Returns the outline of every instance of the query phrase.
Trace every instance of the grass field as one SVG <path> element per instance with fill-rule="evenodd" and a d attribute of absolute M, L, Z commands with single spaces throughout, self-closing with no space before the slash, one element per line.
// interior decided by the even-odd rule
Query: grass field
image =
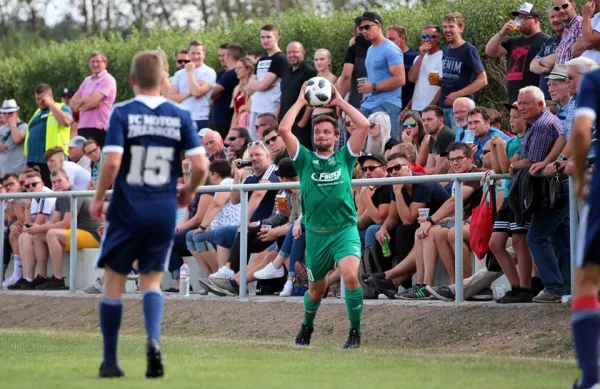
<path fill-rule="evenodd" d="M 412 354 L 406 351 L 372 349 L 367 345 L 357 352 L 340 350 L 343 339 L 338 344 L 323 344 L 313 338 L 314 348 L 300 349 L 282 341 L 205 340 L 201 336 L 179 337 L 167 336 L 162 340 L 166 375 L 164 379 L 150 382 L 143 377 L 145 372 L 144 337 L 136 335 L 123 336 L 120 343 L 120 362 L 126 373 L 126 378 L 108 381 L 95 379 L 101 356 L 101 338 L 99 334 L 5 330 L 0 330 L 0 388 L 5 389 L 36 387 L 64 389 L 127 388 L 257 388 L 261 389 L 316 388 L 407 388 L 414 387 L 430 389 L 441 388 L 479 389 L 488 388 L 526 389 L 537 388 L 569 388 L 577 374 L 574 362 L 523 358 L 508 358 Z"/>

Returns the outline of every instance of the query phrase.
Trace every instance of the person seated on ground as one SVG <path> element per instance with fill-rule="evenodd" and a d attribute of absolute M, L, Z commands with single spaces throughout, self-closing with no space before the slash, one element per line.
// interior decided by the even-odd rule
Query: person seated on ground
<path fill-rule="evenodd" d="M 34 198 L 26 205 L 24 219 L 24 227 L 18 239 L 19 250 L 23 269 L 23 277 L 14 284 L 7 287 L 10 290 L 26 289 L 31 290 L 46 282 L 48 278 L 47 266 L 48 254 L 36 256 L 34 248 L 34 235 L 41 232 L 42 228 L 49 220 L 54 211 L 56 198 Z M 26 171 L 25 189 L 30 193 L 52 192 L 52 190 L 44 186 L 40 172 L 36 169 L 30 169 Z M 38 276 L 34 278 L 36 266 L 37 264 Z"/>
<path fill-rule="evenodd" d="M 357 225 L 364 251 L 365 241 L 365 237 L 368 233 L 373 236 L 383 222 L 387 218 L 389 211 L 392 192 L 392 187 L 389 185 L 382 185 L 378 186 L 364 186 L 360 188 L 358 207 L 358 218 Z M 358 157 L 357 161 L 361 166 L 364 178 L 369 179 L 378 179 L 387 177 L 386 165 L 386 161 L 382 155 L 376 154 L 367 154 Z"/>
<path fill-rule="evenodd" d="M 416 270 L 416 261 L 414 247 L 415 232 L 419 227 L 417 220 L 419 216 L 419 209 L 427 208 L 430 214 L 434 214 L 448 200 L 449 195 L 440 183 L 429 183 L 403 184 L 394 185 L 391 197 L 390 211 L 385 221 L 372 240 L 370 236 L 367 236 L 367 251 L 377 244 L 383 245 L 384 238 L 387 237 L 391 251 L 395 253 L 397 265 L 389 271 L 362 275 L 369 285 L 390 298 L 394 298 L 400 284 L 411 277 Z M 387 165 L 388 173 L 393 177 L 401 177 L 416 176 L 411 162 L 404 154 L 396 153 L 389 157 Z M 415 149 L 411 144 L 404 145 Z M 417 281 L 422 283 L 422 279 Z"/>
<path fill-rule="evenodd" d="M 279 135 L 279 131 L 278 127 L 269 127 L 264 130 L 262 134 L 264 143 L 269 150 L 272 160 L 274 164 L 279 165 L 279 162 L 284 158 L 289 158 L 289 155 L 281 138 Z"/>
<path fill-rule="evenodd" d="M 384 155 L 385 151 L 390 150 L 395 145 L 400 143 L 400 141 L 391 137 L 390 133 L 391 129 L 391 118 L 384 112 L 375 112 L 369 116 L 370 127 L 365 149 L 365 153 Z"/>
<path fill-rule="evenodd" d="M 442 205 L 438 211 L 425 218 L 419 218 L 420 226 L 415 235 L 415 251 L 418 283 L 412 287 L 406 292 L 399 295 L 400 299 L 429 299 L 431 295 L 426 288 L 427 284 L 433 287 L 439 254 L 435 239 L 435 234 L 444 229 L 448 229 L 454 226 L 455 190 L 456 183 L 452 183 L 452 196 Z M 472 148 L 464 143 L 452 142 L 447 150 L 451 173 L 460 174 L 484 171 L 474 166 Z M 463 220 L 468 220 L 472 211 L 481 202 L 482 190 L 480 181 L 469 181 L 463 183 Z M 468 255 L 464 260 L 464 271 L 463 276 L 470 276 L 470 259 Z M 449 272 L 450 279 L 454 282 L 454 272 Z"/>
<path fill-rule="evenodd" d="M 59 146 L 51 148 L 45 152 L 44 157 L 50 171 L 51 172 L 60 168 L 64 169 L 68 174 L 71 185 L 77 190 L 86 190 L 91 178 L 91 173 L 77 164 L 73 162 L 65 160 L 65 156 L 63 148 Z"/>
<path fill-rule="evenodd" d="M 202 270 L 203 278 L 207 278 L 211 274 L 215 273 L 218 269 L 217 258 L 215 247 L 214 235 L 216 230 L 222 227 L 239 226 L 240 222 L 240 204 L 232 204 L 230 200 L 230 192 L 216 192 L 205 212 L 197 229 L 188 231 L 186 235 L 186 244 L 188 249 L 194 257 Z M 231 166 L 227 161 L 219 160 L 215 160 L 209 164 L 210 182 L 214 185 L 232 185 L 234 180 L 231 177 Z"/>
<path fill-rule="evenodd" d="M 295 277 L 295 262 L 304 262 L 305 245 L 304 226 L 301 221 L 301 199 L 299 195 L 299 189 L 293 189 L 291 190 L 286 190 L 286 203 L 291 205 L 291 209 L 289 221 L 290 227 L 281 247 L 274 261 L 269 263 L 264 267 L 254 273 L 255 279 L 264 280 L 284 277 L 285 273 L 283 266 L 285 262 L 289 259 L 288 272 L 288 278 L 279 296 L 286 297 L 293 295 L 293 281 Z M 297 174 L 290 159 L 286 158 L 281 161 L 278 169 L 277 174 L 282 182 L 298 182 Z"/>

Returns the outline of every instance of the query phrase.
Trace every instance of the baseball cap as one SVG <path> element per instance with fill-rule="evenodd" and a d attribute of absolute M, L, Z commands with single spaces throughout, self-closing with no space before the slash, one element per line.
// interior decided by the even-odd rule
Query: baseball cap
<path fill-rule="evenodd" d="M 365 161 L 369 159 L 374 160 L 385 166 L 387 163 L 386 159 L 382 156 L 378 154 L 373 154 L 369 153 L 369 154 L 362 155 L 358 157 L 358 163 L 362 165 Z"/>
<path fill-rule="evenodd" d="M 71 98 L 73 97 L 75 93 L 72 89 L 68 88 L 64 88 L 62 93 L 61 97 L 67 96 L 67 97 Z"/>
<path fill-rule="evenodd" d="M 213 130 L 209 129 L 211 128 L 203 128 L 198 132 L 198 136 L 203 137 L 208 133 Z"/>
<path fill-rule="evenodd" d="M 546 78 L 548 79 L 557 80 L 563 80 L 563 81 L 567 79 L 567 76 L 568 66 L 564 64 L 555 64 L 555 65 L 550 73 Z"/>
<path fill-rule="evenodd" d="M 87 140 L 85 137 L 81 136 L 74 136 L 70 141 L 68 147 L 83 147 L 83 146 Z"/>
<path fill-rule="evenodd" d="M 518 111 L 518 104 L 515 100 L 515 102 L 511 104 L 505 103 L 503 104 L 506 109 L 510 111 L 512 109 L 517 109 Z"/>
<path fill-rule="evenodd" d="M 523 15 L 530 16 L 535 18 L 539 18 L 539 12 L 535 6 L 533 4 L 529 3 L 523 3 L 520 8 L 516 11 L 513 11 L 511 14 L 516 17 L 516 16 Z"/>
<path fill-rule="evenodd" d="M 357 17 L 354 21 L 357 26 L 359 25 L 361 21 L 366 20 L 371 21 L 377 23 L 381 25 L 382 24 L 382 20 L 380 15 L 376 13 L 372 12 L 364 12 L 361 16 Z"/>
<path fill-rule="evenodd" d="M 288 178 L 297 177 L 298 175 L 294 167 L 291 159 L 289 158 L 284 158 L 279 161 L 279 163 L 277 169 L 275 172 L 276 176 Z"/>

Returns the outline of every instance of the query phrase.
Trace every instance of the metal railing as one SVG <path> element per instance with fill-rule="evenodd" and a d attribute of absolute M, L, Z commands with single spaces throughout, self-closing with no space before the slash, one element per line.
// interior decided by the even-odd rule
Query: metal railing
<path fill-rule="evenodd" d="M 405 184 L 413 184 L 435 182 L 455 182 L 455 225 L 459 226 L 463 224 L 463 181 L 480 181 L 486 173 L 467 173 L 465 174 L 456 174 L 398 177 L 390 177 L 378 179 L 357 179 L 352 181 L 352 186 L 371 186 Z M 202 193 L 227 192 L 239 191 L 241 202 L 241 215 L 247 215 L 248 203 L 248 192 L 259 190 L 271 190 L 294 189 L 300 188 L 300 183 L 286 183 L 213 185 L 200 187 L 197 192 Z M 71 203 L 71 230 L 77 230 L 77 212 L 76 199 L 83 197 L 92 197 L 95 191 L 72 191 L 68 192 L 11 193 L 0 194 L 0 220 L 4 221 L 4 206 L 6 201 L 12 199 L 53 198 L 69 198 Z M 240 227 L 240 272 L 239 297 L 246 297 L 247 279 L 247 247 L 248 217 L 242 217 Z M 575 249 L 578 213 L 577 200 L 574 195 L 574 181 L 570 176 L 569 181 L 570 203 L 571 272 L 573 274 L 575 266 Z M 463 302 L 463 250 L 455 250 L 455 302 Z M 70 266 L 69 289 L 70 293 L 74 293 L 76 288 L 77 262 L 77 236 L 73 232 L 70 236 Z M 455 228 L 455 247 L 462 247 L 463 241 L 463 228 Z M 4 234 L 0 234 L 0 253 L 4 253 Z M 491 174 L 491 178 L 496 179 L 511 178 L 507 175 Z M 2 288 L 3 272 L 0 272 L 0 289 Z M 573 275 L 570 282 L 573 284 L 575 278 Z"/>

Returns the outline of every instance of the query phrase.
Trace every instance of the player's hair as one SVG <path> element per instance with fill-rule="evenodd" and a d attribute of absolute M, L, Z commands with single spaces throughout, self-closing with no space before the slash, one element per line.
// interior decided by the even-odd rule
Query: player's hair
<path fill-rule="evenodd" d="M 484 121 L 488 121 L 491 122 L 491 117 L 488 110 L 484 107 L 475 107 L 468 112 L 468 116 L 466 117 L 469 117 L 475 114 L 480 114 L 482 117 Z"/>
<path fill-rule="evenodd" d="M 274 133 L 279 134 L 279 130 L 278 127 L 274 126 L 271 126 L 262 131 L 264 132 L 262 133 L 263 137 L 263 138 L 267 135 L 274 132 Z"/>
<path fill-rule="evenodd" d="M 18 175 L 15 173 L 8 173 L 2 177 L 2 182 L 6 181 L 7 180 L 12 177 L 13 178 L 15 178 L 18 182 Z"/>
<path fill-rule="evenodd" d="M 62 175 L 68 179 L 68 175 L 66 171 L 62 168 L 55 168 L 51 173 L 51 177 L 55 177 L 59 175 Z"/>
<path fill-rule="evenodd" d="M 437 117 L 440 118 L 444 118 L 444 113 L 442 109 L 437 106 L 431 105 L 430 105 L 425 108 L 424 108 L 422 112 L 424 113 L 427 112 L 434 112 Z"/>
<path fill-rule="evenodd" d="M 279 33 L 279 30 L 277 26 L 273 24 L 265 24 L 261 29 L 261 31 L 268 31 L 273 32 L 277 34 Z"/>
<path fill-rule="evenodd" d="M 392 25 L 387 28 L 387 30 L 391 30 L 396 31 L 398 35 L 400 38 L 404 38 L 406 41 L 407 37 L 406 29 L 404 26 L 398 25 Z"/>
<path fill-rule="evenodd" d="M 317 125 L 321 123 L 329 123 L 333 126 L 335 135 L 340 135 L 340 132 L 338 126 L 337 120 L 327 115 L 321 115 L 319 116 L 318 116 L 312 120 L 312 124 L 313 128 Z"/>
<path fill-rule="evenodd" d="M 142 51 L 136 55 L 132 61 L 130 73 L 136 84 L 142 89 L 146 90 L 156 88 L 159 86 L 164 75 L 164 71 L 161 58 L 155 51 Z"/>
<path fill-rule="evenodd" d="M 64 151 L 62 147 L 58 146 L 57 146 L 47 150 L 44 154 L 44 160 L 47 161 L 55 155 L 58 154 L 62 154 L 63 158 L 65 156 Z"/>
<path fill-rule="evenodd" d="M 463 15 L 459 12 L 454 12 L 452 13 L 446 14 L 443 19 L 444 22 L 457 24 L 460 28 L 465 26 L 465 19 Z"/>
<path fill-rule="evenodd" d="M 471 147 L 469 147 L 466 143 L 460 142 L 453 142 L 448 146 L 447 151 L 447 157 L 451 153 L 449 152 L 462 150 L 467 158 L 471 157 L 473 153 Z"/>
<path fill-rule="evenodd" d="M 52 94 L 52 89 L 50 85 L 46 83 L 42 83 L 38 85 L 35 90 L 35 94 L 49 93 Z"/>
<path fill-rule="evenodd" d="M 408 160 L 413 165 L 416 161 L 417 155 L 417 151 L 416 147 L 412 144 L 408 143 L 403 143 L 396 145 L 394 149 L 397 151 L 391 155 L 396 155 L 404 158 Z M 388 158 L 391 160 L 391 156 Z"/>
<path fill-rule="evenodd" d="M 242 58 L 243 48 L 239 43 L 232 43 L 227 45 L 226 50 L 227 48 L 227 53 L 232 59 L 236 60 L 236 61 L 241 59 Z"/>
<path fill-rule="evenodd" d="M 218 175 L 222 178 L 226 178 L 231 177 L 232 172 L 231 170 L 231 166 L 229 162 L 225 160 L 215 160 L 210 163 L 209 167 L 209 171 L 212 173 L 216 173 Z"/>
<path fill-rule="evenodd" d="M 220 49 L 228 49 L 229 43 L 224 43 L 220 45 L 219 48 Z"/>
<path fill-rule="evenodd" d="M 442 30 L 440 26 L 436 24 L 428 24 L 423 27 L 423 30 L 430 28 L 431 28 L 435 29 L 437 34 L 440 34 Z"/>

